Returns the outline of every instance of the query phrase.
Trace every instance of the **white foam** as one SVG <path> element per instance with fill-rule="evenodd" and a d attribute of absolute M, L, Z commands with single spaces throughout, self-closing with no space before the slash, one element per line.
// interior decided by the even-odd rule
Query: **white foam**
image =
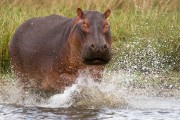
<path fill-rule="evenodd" d="M 55 108 L 64 107 L 66 108 L 72 106 L 75 101 L 75 99 L 74 99 L 77 93 L 78 94 L 79 94 L 81 90 L 81 89 L 77 87 L 77 84 L 73 84 L 73 85 L 65 90 L 64 93 L 60 94 L 56 94 L 52 96 L 49 98 L 47 103 L 45 104 L 47 105 L 43 105 L 41 106 Z"/>

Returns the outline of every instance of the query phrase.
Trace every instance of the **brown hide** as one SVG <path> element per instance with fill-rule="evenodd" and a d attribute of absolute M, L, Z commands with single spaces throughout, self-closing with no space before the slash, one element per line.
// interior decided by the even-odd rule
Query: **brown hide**
<path fill-rule="evenodd" d="M 27 84 L 31 84 L 31 86 L 46 90 L 63 90 L 67 86 L 69 86 L 73 84 L 77 77 L 79 72 L 77 72 L 88 68 L 93 77 L 97 78 L 101 77 L 100 71 L 104 70 L 103 69 L 103 65 L 108 63 L 111 58 L 111 37 L 109 25 L 107 23 L 106 18 L 110 15 L 110 10 L 108 10 L 103 14 L 96 11 L 87 11 L 83 12 L 79 7 L 77 10 L 77 16 L 74 18 L 67 18 L 57 15 L 52 15 L 45 17 L 39 17 L 30 19 L 26 21 L 17 29 L 12 38 L 9 45 L 9 54 L 11 61 L 12 67 L 17 76 L 20 77 L 23 82 Z M 34 83 L 30 83 L 31 80 Z"/>

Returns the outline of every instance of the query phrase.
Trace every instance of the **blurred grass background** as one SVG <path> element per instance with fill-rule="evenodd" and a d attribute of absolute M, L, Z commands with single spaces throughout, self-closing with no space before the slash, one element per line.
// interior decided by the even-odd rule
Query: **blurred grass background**
<path fill-rule="evenodd" d="M 161 72 L 176 71 L 180 71 L 180 0 L 72 0 L 74 1 L 68 0 L 26 0 L 1 0 L 0 3 L 0 70 L 0 74 L 3 74 L 11 72 L 9 59 L 7 47 L 10 40 L 13 34 L 19 25 L 26 20 L 33 17 L 41 16 L 45 16 L 51 14 L 57 14 L 62 15 L 68 17 L 74 17 L 76 14 L 76 9 L 79 7 L 85 10 L 97 10 L 103 12 L 108 8 L 112 9 L 112 13 L 108 20 L 110 22 L 113 41 L 113 58 L 111 62 L 107 67 L 107 68 L 112 70 L 121 69 L 151 73 L 152 72 Z"/>

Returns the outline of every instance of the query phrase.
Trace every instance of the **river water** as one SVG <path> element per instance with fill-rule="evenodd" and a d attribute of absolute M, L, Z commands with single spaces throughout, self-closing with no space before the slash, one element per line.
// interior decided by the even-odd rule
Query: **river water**
<path fill-rule="evenodd" d="M 74 120 L 78 119 L 87 120 L 103 119 L 112 120 L 180 120 L 180 89 L 176 87 L 168 86 L 157 86 L 150 84 L 145 83 L 142 85 L 135 84 L 137 79 L 143 79 L 135 74 L 119 71 L 117 72 L 105 73 L 101 83 L 95 83 L 91 77 L 91 76 L 83 74 L 79 76 L 74 84 L 66 89 L 63 93 L 61 93 L 54 95 L 49 98 L 43 98 L 35 94 L 23 91 L 22 86 L 19 85 L 16 79 L 12 78 L 5 78 L 5 80 L 1 80 L 0 101 L 0 120 L 57 120 L 61 119 Z M 151 75 L 157 79 L 163 78 L 156 75 Z M 143 77 L 144 81 L 150 80 Z"/>

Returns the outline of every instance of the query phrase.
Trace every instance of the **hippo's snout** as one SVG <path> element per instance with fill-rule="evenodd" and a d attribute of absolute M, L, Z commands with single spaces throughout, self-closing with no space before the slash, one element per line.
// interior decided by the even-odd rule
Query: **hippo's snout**
<path fill-rule="evenodd" d="M 106 44 L 91 44 L 85 47 L 83 51 L 82 57 L 83 63 L 90 65 L 100 65 L 107 64 L 111 59 L 111 49 L 109 45 L 105 43 Z"/>

